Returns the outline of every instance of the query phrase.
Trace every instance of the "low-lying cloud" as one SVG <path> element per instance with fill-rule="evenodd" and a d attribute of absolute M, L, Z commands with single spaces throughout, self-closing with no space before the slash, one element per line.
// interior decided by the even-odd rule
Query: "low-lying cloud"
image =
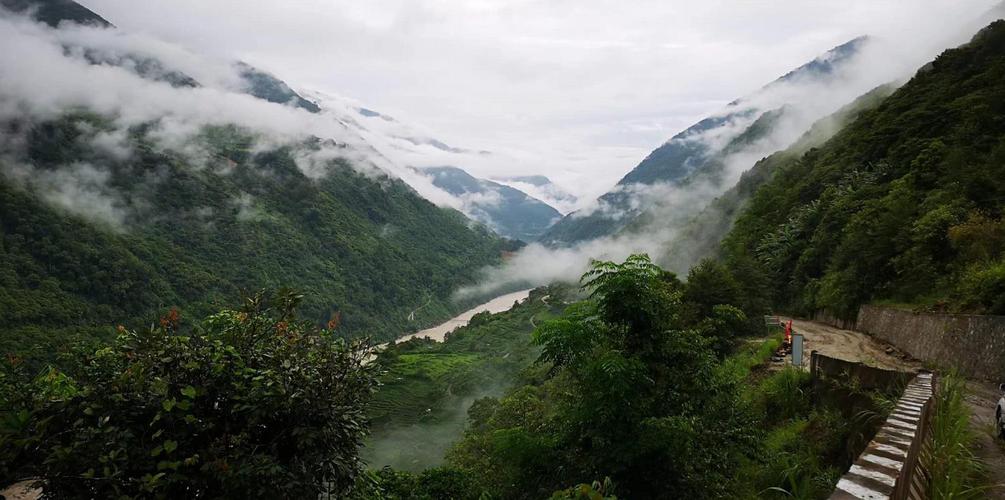
<path fill-rule="evenodd" d="M 723 118 L 722 125 L 677 140 L 699 143 L 705 152 L 696 158 L 698 164 L 708 166 L 710 159 L 714 160 L 717 175 L 702 175 L 700 166 L 684 183 L 668 182 L 618 185 L 611 191 L 612 197 L 598 200 L 571 216 L 575 218 L 591 215 L 620 222 L 632 221 L 636 226 L 617 234 L 560 248 L 551 248 L 536 244 L 524 248 L 501 266 L 485 270 L 480 284 L 458 291 L 459 296 L 485 294 L 518 283 L 541 285 L 554 281 L 574 282 L 587 270 L 592 259 L 621 260 L 633 253 L 648 253 L 658 260 L 671 244 L 687 245 L 676 240 L 690 221 L 717 197 L 736 184 L 742 174 L 762 158 L 792 145 L 816 123 L 879 85 L 902 83 L 941 51 L 968 40 L 987 19 L 977 22 L 970 20 L 945 27 L 920 44 L 912 40 L 884 38 L 864 40 L 856 54 L 837 66 L 833 73 L 799 76 L 772 83 L 751 95 L 733 102 L 716 116 Z M 777 114 L 768 133 L 739 144 L 735 143 L 762 114 L 770 112 Z M 686 268 L 676 268 L 676 272 L 686 272 Z"/>
<path fill-rule="evenodd" d="M 394 153 L 387 141 L 354 122 L 349 115 L 340 115 L 338 108 L 315 114 L 290 106 L 271 103 L 244 93 L 247 84 L 240 79 L 241 66 L 232 61 L 199 55 L 181 47 L 116 29 L 65 24 L 58 30 L 0 10 L 0 69 L 0 121 L 26 123 L 55 119 L 77 109 L 97 113 L 110 123 L 102 131 L 82 130 L 92 150 L 109 161 L 126 161 L 133 155 L 127 131 L 138 125 L 147 125 L 147 137 L 159 148 L 186 158 L 195 169 L 219 163 L 206 149 L 204 142 L 195 139 L 209 126 L 237 125 L 254 136 L 253 152 L 302 143 L 309 138 L 321 138 L 319 147 L 298 149 L 294 159 L 305 175 L 314 179 L 327 174 L 330 161 L 346 158 L 358 171 L 376 178 L 386 173 L 403 179 L 421 195 L 439 205 L 459 209 L 466 203 L 433 186 L 429 180 L 412 172 L 376 147 L 384 147 Z M 101 186 L 108 178 L 99 178 L 100 168 L 70 164 L 36 179 L 31 184 L 48 200 L 65 209 L 121 227 L 126 218 L 113 193 Z M 14 168 L 22 169 L 21 177 L 37 177 L 37 173 L 24 176 L 24 137 L 6 133 L 0 153 L 1 171 L 10 176 L 18 175 Z M 156 79 L 169 71 L 189 78 L 198 85 L 177 85 Z M 154 74 L 139 72 L 135 61 L 155 61 L 161 71 Z"/>

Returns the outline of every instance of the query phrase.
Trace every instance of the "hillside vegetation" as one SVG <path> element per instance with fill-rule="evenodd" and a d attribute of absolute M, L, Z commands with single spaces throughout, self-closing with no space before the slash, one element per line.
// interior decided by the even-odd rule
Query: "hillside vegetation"
<path fill-rule="evenodd" d="M 0 485 L 21 481 L 37 482 L 48 498 L 316 498 L 323 493 L 338 497 L 351 490 L 363 467 L 357 449 L 367 429 L 364 411 L 376 382 L 373 369 L 366 366 L 362 342 L 346 342 L 297 318 L 296 309 L 303 295 L 286 292 L 268 298 L 257 294 L 236 310 L 224 310 L 208 317 L 189 333 L 179 331 L 178 316 L 170 313 L 161 318 L 157 327 L 134 331 L 121 329 L 112 343 L 96 351 L 76 350 L 67 356 L 63 372 L 51 367 L 36 376 L 20 359 L 8 358 L 0 367 Z"/>
<path fill-rule="evenodd" d="M 380 354 L 376 363 L 381 367 L 380 387 L 369 407 L 368 413 L 374 432 L 362 454 L 371 467 L 393 466 L 398 469 L 415 471 L 442 464 L 446 452 L 462 433 L 467 419 L 468 408 L 480 398 L 501 395 L 525 378 L 534 376 L 534 370 L 525 371 L 539 356 L 541 349 L 530 342 L 534 326 L 554 317 L 564 309 L 569 291 L 565 286 L 550 286 L 533 290 L 529 297 L 509 310 L 498 314 L 478 313 L 469 324 L 452 331 L 442 343 L 424 339 L 416 339 L 390 346 Z"/>
<path fill-rule="evenodd" d="M 645 256 L 635 255 L 623 263 L 598 262 L 583 280 L 587 298 L 569 304 L 562 313 L 538 324 L 531 340 L 540 357 L 521 376 L 520 383 L 500 396 L 480 398 L 472 403 L 463 437 L 448 451 L 446 465 L 413 473 L 388 468 L 371 472 L 372 483 L 363 483 L 354 495 L 358 498 L 548 498 L 597 498 L 601 495 L 635 498 L 818 498 L 830 493 L 841 472 L 865 445 L 863 440 L 884 417 L 883 396 L 833 384 L 819 397 L 811 398 L 808 373 L 795 369 L 770 372 L 763 365 L 781 343 L 778 332 L 761 337 L 764 326 L 746 321 L 742 292 L 730 288 L 728 271 L 712 261 L 693 269 L 686 284 L 654 265 Z M 452 354 L 436 353 L 422 369 L 411 353 L 398 356 L 389 373 L 407 379 L 405 366 L 426 370 L 431 380 L 441 376 L 474 349 L 469 346 Z M 507 324 L 527 314 L 516 310 L 493 316 L 492 321 Z M 415 436 L 436 431 L 436 423 L 417 420 Z M 397 390 L 384 395 L 382 386 L 376 399 L 408 400 Z M 467 331 L 467 339 L 478 339 L 479 327 Z M 480 369 L 459 380 L 493 372 Z M 419 388 L 421 381 L 404 382 Z"/>
<path fill-rule="evenodd" d="M 860 304 L 876 301 L 889 301 L 931 308 L 1005 314 L 1005 224 L 1002 207 L 1005 200 L 1005 21 L 996 21 L 963 47 L 946 51 L 874 109 L 867 110 L 825 144 L 795 157 L 782 158 L 773 168 L 768 180 L 757 190 L 723 243 L 723 253 L 734 270 L 742 270 L 776 306 L 806 315 L 824 309 L 843 317 L 854 317 Z"/>
<path fill-rule="evenodd" d="M 771 179 L 774 173 L 780 166 L 796 160 L 809 150 L 822 145 L 861 113 L 876 107 L 897 88 L 895 84 L 885 84 L 865 94 L 836 112 L 818 121 L 791 146 L 757 161 L 751 168 L 742 174 L 737 184 L 715 199 L 697 215 L 684 224 L 680 233 L 668 246 L 659 260 L 674 270 L 686 270 L 704 258 L 719 255 L 721 241 L 728 233 L 750 199 L 759 188 Z"/>
<path fill-rule="evenodd" d="M 20 351 L 38 343 L 43 354 L 55 351 L 71 337 L 109 336 L 117 323 L 136 328 L 175 306 L 181 310 L 183 321 L 203 316 L 239 300 L 243 291 L 290 286 L 308 293 L 302 308 L 304 317 L 319 324 L 335 321 L 342 336 L 370 335 L 383 340 L 446 318 L 462 305 L 450 303 L 450 294 L 461 284 L 472 283 L 480 266 L 496 262 L 507 242 L 472 224 L 460 213 L 435 207 L 401 181 L 376 171 L 358 170 L 346 160 L 328 160 L 311 173 L 300 167 L 297 159 L 318 147 L 311 142 L 267 149 L 256 146 L 257 137 L 237 127 L 209 127 L 187 147 L 206 151 L 202 161 L 161 145 L 142 128 L 132 130 L 126 141 L 133 154 L 118 159 L 91 145 L 106 126 L 103 117 L 77 112 L 48 122 L 7 124 L 21 129 L 24 147 L 11 150 L 0 164 L 6 174 L 0 178 L 0 351 Z"/>

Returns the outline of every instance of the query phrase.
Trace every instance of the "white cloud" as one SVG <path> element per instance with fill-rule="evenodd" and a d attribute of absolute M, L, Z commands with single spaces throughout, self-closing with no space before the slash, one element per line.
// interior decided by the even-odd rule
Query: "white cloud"
<path fill-rule="evenodd" d="M 38 192 L 44 200 L 93 222 L 97 222 L 117 231 L 123 230 L 128 213 L 125 203 L 108 184 L 110 173 L 86 162 L 75 162 L 57 170 L 44 170 L 17 163 L 7 164 L 1 173 L 14 182 Z"/>
<path fill-rule="evenodd" d="M 147 32 L 190 47 L 207 48 L 272 70 L 296 87 L 321 89 L 349 95 L 406 122 L 426 124 L 445 143 L 507 156 L 511 161 L 460 165 L 481 178 L 542 172 L 586 201 L 603 192 L 663 141 L 692 123 L 836 45 L 866 33 L 900 43 L 910 56 L 939 50 L 940 37 L 992 5 L 995 0 L 893 0 L 734 2 L 575 0 L 409 0 L 261 2 L 242 0 L 146 0 L 141 9 L 131 0 L 89 0 L 84 3 L 125 29 Z"/>

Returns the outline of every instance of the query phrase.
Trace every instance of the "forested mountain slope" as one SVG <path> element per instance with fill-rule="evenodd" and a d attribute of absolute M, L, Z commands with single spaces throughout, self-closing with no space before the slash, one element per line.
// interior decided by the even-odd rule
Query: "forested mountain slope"
<path fill-rule="evenodd" d="M 240 301 L 242 292 L 291 287 L 304 292 L 303 316 L 316 324 L 332 324 L 344 336 L 372 335 L 381 341 L 445 318 L 466 304 L 454 304 L 449 297 L 457 287 L 474 282 L 478 268 L 495 262 L 513 245 L 454 211 L 434 205 L 390 172 L 393 166 L 374 149 L 279 80 L 243 64 L 215 66 L 186 52 L 114 31 L 90 11 L 72 2 L 3 2 L 5 7 L 39 6 L 34 16 L 59 30 L 7 15 L 1 17 L 3 42 L 15 48 L 3 62 L 10 70 L 0 81 L 0 352 L 22 351 L 35 346 L 47 357 L 74 339 L 108 337 L 119 323 L 133 329 L 152 323 L 174 306 L 180 309 L 183 323 Z M 232 89 L 218 81 L 236 82 Z"/>
<path fill-rule="evenodd" d="M 715 199 L 696 216 L 691 218 L 674 240 L 670 243 L 659 259 L 667 268 L 679 273 L 684 273 L 699 261 L 710 256 L 718 255 L 721 241 L 726 235 L 754 192 L 771 179 L 777 167 L 798 158 L 811 149 L 821 146 L 844 126 L 866 111 L 876 107 L 897 88 L 895 84 L 886 84 L 872 90 L 837 112 L 817 122 L 794 144 L 759 161 L 749 170 L 743 174 L 737 184 Z"/>
<path fill-rule="evenodd" d="M 600 197 L 594 209 L 568 215 L 553 226 L 540 240 L 545 243 L 559 246 L 616 234 L 630 225 L 641 226 L 653 217 L 662 217 L 667 214 L 650 206 L 678 196 L 666 194 L 669 189 L 682 187 L 688 190 L 719 193 L 735 180 L 726 172 L 728 163 L 740 163 L 739 167 L 745 169 L 756 160 L 787 145 L 792 130 L 804 131 L 812 121 L 805 121 L 816 112 L 809 110 L 863 84 L 848 75 L 849 69 L 870 45 L 868 37 L 859 37 L 836 47 L 786 74 L 753 93 L 730 103 L 720 112 L 702 120 L 677 134 L 650 154 L 618 182 L 614 189 Z M 675 215 L 683 212 L 680 206 L 668 211 Z M 876 82 L 861 90 L 862 92 L 881 82 Z"/>
<path fill-rule="evenodd" d="M 137 154 L 122 162 L 80 146 L 102 130 L 101 118 L 71 114 L 54 121 L 32 125 L 27 131 L 26 163 L 33 167 L 34 182 L 11 179 L 18 172 L 9 164 L 3 165 L 8 175 L 0 180 L 1 253 L 0 326 L 5 349 L 28 342 L 27 331 L 49 337 L 51 329 L 145 324 L 172 306 L 179 306 L 185 316 L 198 316 L 240 299 L 239 291 L 290 286 L 306 292 L 304 315 L 320 324 L 340 315 L 345 334 L 371 334 L 382 339 L 442 317 L 454 309 L 447 300 L 455 285 L 473 280 L 478 266 L 497 260 L 503 242 L 484 229 L 472 228 L 462 214 L 433 206 L 399 180 L 362 174 L 343 161 L 333 161 L 322 176 L 313 180 L 296 167 L 293 147 L 251 153 L 252 138 L 235 128 L 206 129 L 203 143 L 218 160 L 211 167 L 197 168 L 180 155 L 158 151 L 140 130 L 129 140 Z M 108 219 L 85 218 L 58 206 L 62 203 L 84 203 L 89 195 L 96 204 L 107 198 Z M 426 303 L 414 324 L 406 321 L 409 312 Z M 53 191 L 49 183 L 64 181 L 59 191 Z"/>
<path fill-rule="evenodd" d="M 0 6 L 4 7 L 13 12 L 21 14 L 31 13 L 34 19 L 55 28 L 62 22 L 70 22 L 105 27 L 112 27 L 111 23 L 89 9 L 71 0 L 0 0 Z"/>
<path fill-rule="evenodd" d="M 861 303 L 881 300 L 988 313 L 1005 313 L 1005 222 L 1002 217 L 1005 204 L 1005 21 L 998 20 L 979 33 L 969 44 L 947 51 L 919 71 L 914 78 L 872 110 L 868 110 L 821 147 L 795 157 L 783 158 L 770 181 L 759 188 L 723 243 L 723 250 L 734 271 L 759 285 L 778 307 L 807 314 L 821 309 L 852 318 Z"/>
<path fill-rule="evenodd" d="M 464 204 L 464 212 L 474 219 L 490 227 L 502 236 L 527 242 L 533 241 L 562 215 L 556 209 L 518 189 L 495 182 L 474 177 L 462 169 L 455 167 L 425 167 L 417 171 L 431 177 L 434 185 L 459 198 Z"/>

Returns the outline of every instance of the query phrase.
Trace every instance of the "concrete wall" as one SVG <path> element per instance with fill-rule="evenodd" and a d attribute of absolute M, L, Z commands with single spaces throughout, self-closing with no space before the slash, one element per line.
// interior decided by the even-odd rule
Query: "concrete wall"
<path fill-rule="evenodd" d="M 854 380 L 858 387 L 867 390 L 878 390 L 886 392 L 899 391 L 916 375 L 912 373 L 890 370 L 869 366 L 861 362 L 853 362 L 827 356 L 813 350 L 810 356 L 810 369 L 815 385 L 822 377 L 846 381 Z"/>
<path fill-rule="evenodd" d="M 854 328 L 890 343 L 916 358 L 937 366 L 958 368 L 965 376 L 1005 383 L 1005 316 L 989 316 L 921 313 L 884 307 L 867 305 L 861 307 Z"/>
<path fill-rule="evenodd" d="M 826 310 L 817 310 L 810 319 L 816 322 L 822 323 L 837 328 L 848 330 L 856 330 L 856 323 L 854 319 L 848 320 L 838 318 Z"/>

